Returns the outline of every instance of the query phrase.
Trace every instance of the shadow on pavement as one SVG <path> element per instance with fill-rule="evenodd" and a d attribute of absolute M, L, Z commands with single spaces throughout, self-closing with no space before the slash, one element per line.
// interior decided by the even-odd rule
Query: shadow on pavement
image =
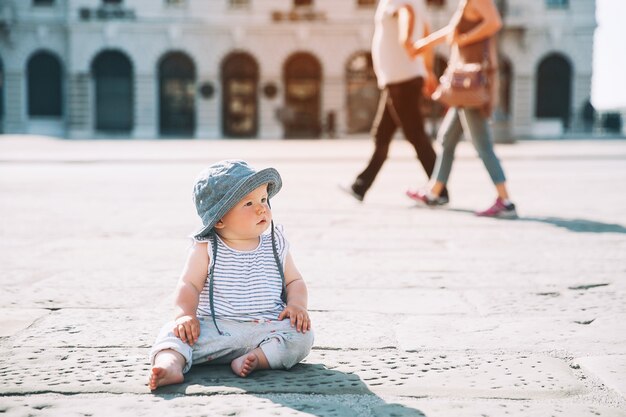
<path fill-rule="evenodd" d="M 543 223 L 566 229 L 573 232 L 582 233 L 615 233 L 626 234 L 626 227 L 620 224 L 614 223 L 607 223 L 583 219 L 568 219 L 556 217 L 521 216 L 520 216 L 516 219 L 496 219 L 496 220 L 532 222 Z M 454 208 L 445 208 L 445 210 L 454 212 L 474 214 L 473 210 Z"/>
<path fill-rule="evenodd" d="M 619 233 L 623 234 L 626 233 L 626 227 L 619 224 L 598 222 L 584 219 L 566 219 L 555 217 L 521 217 L 517 220 L 522 221 L 538 222 L 550 224 L 559 227 L 564 228 L 570 231 L 581 233 Z"/>
<path fill-rule="evenodd" d="M 268 404 L 278 405 L 319 417 L 338 417 L 356 415 L 369 415 L 379 417 L 427 417 L 419 410 L 395 403 L 388 403 L 371 391 L 358 375 L 330 369 L 322 364 L 311 364 L 306 363 L 297 365 L 288 371 L 280 370 L 258 371 L 246 378 L 235 377 L 227 365 L 202 365 L 194 367 L 186 374 L 184 383 L 160 388 L 153 394 L 167 400 L 183 395 L 206 395 L 209 399 L 211 395 L 226 394 L 249 394 L 261 400 L 249 405 L 260 409 L 254 411 L 261 415 L 268 411 Z"/>

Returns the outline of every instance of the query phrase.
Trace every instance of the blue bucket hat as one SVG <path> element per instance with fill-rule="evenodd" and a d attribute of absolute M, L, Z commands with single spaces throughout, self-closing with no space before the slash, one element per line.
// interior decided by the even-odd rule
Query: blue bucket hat
<path fill-rule="evenodd" d="M 268 168 L 258 171 L 251 167 L 244 160 L 223 160 L 212 165 L 200 173 L 195 182 L 193 196 L 197 212 L 203 223 L 203 227 L 192 236 L 198 241 L 208 241 L 216 223 L 238 202 L 255 189 L 264 184 L 268 184 L 268 199 L 276 195 L 282 186 L 282 181 L 278 172 L 273 168 Z"/>

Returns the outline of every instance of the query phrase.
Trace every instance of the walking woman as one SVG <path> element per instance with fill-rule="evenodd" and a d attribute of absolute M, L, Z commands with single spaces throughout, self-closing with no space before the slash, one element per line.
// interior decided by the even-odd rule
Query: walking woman
<path fill-rule="evenodd" d="M 452 68 L 468 63 L 482 63 L 487 55 L 490 63 L 487 72 L 491 96 L 487 104 L 480 108 L 460 107 L 450 107 L 443 120 L 437 135 L 443 149 L 438 156 L 433 174 L 434 182 L 424 191 L 407 191 L 407 195 L 414 200 L 433 206 L 439 205 L 439 198 L 448 181 L 454 157 L 455 149 L 463 134 L 470 138 L 485 166 L 497 190 L 497 198 L 494 204 L 486 210 L 477 212 L 479 216 L 506 218 L 517 218 L 515 206 L 510 200 L 506 185 L 506 180 L 501 164 L 494 152 L 492 136 L 488 121 L 495 104 L 498 91 L 497 69 L 498 65 L 495 44 L 495 35 L 502 26 L 502 21 L 493 0 L 460 0 L 458 8 L 447 26 L 414 43 L 414 54 L 432 53 L 432 48 L 445 41 L 450 45 L 451 51 L 448 66 Z"/>

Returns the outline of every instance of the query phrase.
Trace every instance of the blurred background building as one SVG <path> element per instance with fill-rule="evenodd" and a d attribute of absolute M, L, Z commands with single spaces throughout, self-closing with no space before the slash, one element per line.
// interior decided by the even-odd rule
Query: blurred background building
<path fill-rule="evenodd" d="M 0 130 L 6 133 L 33 133 L 75 138 L 120 137 L 131 138 L 180 137 L 217 138 L 311 138 L 368 133 L 375 112 L 378 93 L 372 67 L 370 49 L 376 0 L 0 0 Z M 499 40 L 502 82 L 500 107 L 494 115 L 499 138 L 556 136 L 586 129 L 595 116 L 590 101 L 595 13 L 595 0 L 497 0 L 505 25 Z M 445 26 L 457 4 L 457 0 L 428 0 L 432 29 Z M 447 52 L 444 47 L 438 52 L 437 71 L 442 72 Z M 441 110 L 434 106 L 426 106 L 433 125 Z"/>

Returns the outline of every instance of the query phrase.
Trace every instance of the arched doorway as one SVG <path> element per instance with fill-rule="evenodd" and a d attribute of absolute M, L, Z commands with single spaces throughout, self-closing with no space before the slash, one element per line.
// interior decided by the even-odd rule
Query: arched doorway
<path fill-rule="evenodd" d="M 111 50 L 100 52 L 92 64 L 92 75 L 95 82 L 95 130 L 106 132 L 131 132 L 133 125 L 133 79 L 131 62 L 123 52 Z"/>
<path fill-rule="evenodd" d="M 179 52 L 172 52 L 165 55 L 161 60 L 158 67 L 159 77 L 160 135 L 193 136 L 195 129 L 195 82 L 196 76 L 194 63 L 186 54 Z"/>
<path fill-rule="evenodd" d="M 222 129 L 225 136 L 236 138 L 243 138 L 256 137 L 258 130 L 258 100 L 257 89 L 259 77 L 259 71 L 257 62 L 250 54 L 243 52 L 234 52 L 227 56 L 222 63 Z"/>
<path fill-rule="evenodd" d="M 61 117 L 63 113 L 62 94 L 62 71 L 60 59 L 51 53 L 42 51 L 32 55 L 27 64 L 27 77 L 28 117 Z"/>
<path fill-rule="evenodd" d="M 380 93 L 377 85 L 376 78 L 373 67 L 371 53 L 367 52 L 358 52 L 351 56 L 346 65 L 347 109 L 347 119 L 348 133 L 362 133 L 369 132 L 375 115 L 377 110 L 377 105 Z"/>
<path fill-rule="evenodd" d="M 557 118 L 561 120 L 566 129 L 569 125 L 571 102 L 572 68 L 568 60 L 560 54 L 553 53 L 542 60 L 538 67 L 537 76 L 535 114 L 537 118 Z"/>
<path fill-rule="evenodd" d="M 284 125 L 284 133 L 286 138 L 318 138 L 321 133 L 321 124 L 320 120 L 321 108 L 321 85 L 322 73 L 321 66 L 317 58 L 310 54 L 301 52 L 293 55 L 287 59 L 284 66 L 285 106 L 283 121 Z"/>

